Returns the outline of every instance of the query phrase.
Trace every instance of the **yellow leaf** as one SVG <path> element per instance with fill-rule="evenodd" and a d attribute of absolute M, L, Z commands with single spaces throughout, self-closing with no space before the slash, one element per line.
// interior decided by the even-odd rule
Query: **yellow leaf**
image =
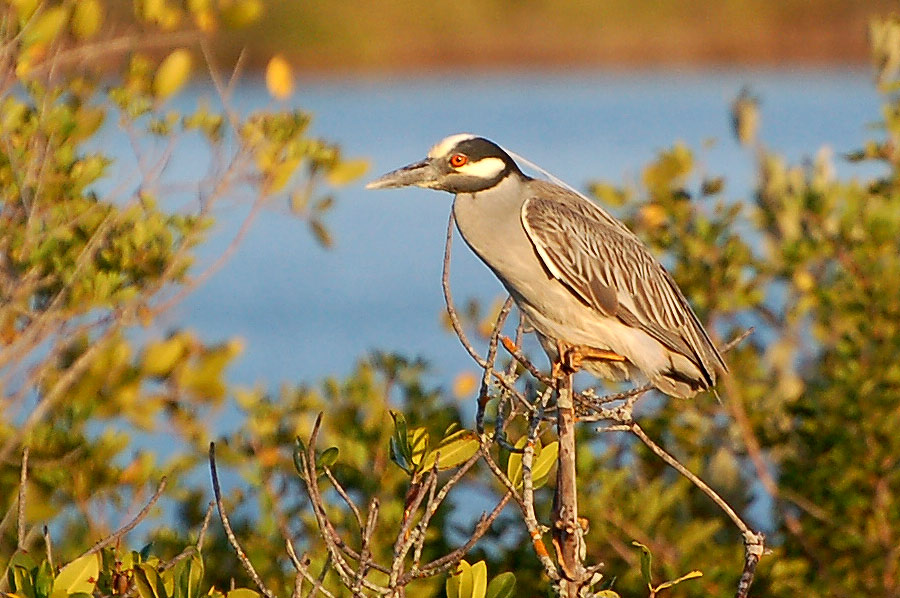
<path fill-rule="evenodd" d="M 485 598 L 487 583 L 487 574 L 486 563 L 482 560 L 473 565 L 471 569 L 473 580 L 473 584 L 471 598 Z"/>
<path fill-rule="evenodd" d="M 554 441 L 536 452 L 532 467 L 532 478 L 534 487 L 537 488 L 544 484 L 554 464 L 556 463 L 558 455 L 558 442 Z"/>
<path fill-rule="evenodd" d="M 192 58 L 190 52 L 186 49 L 182 48 L 175 50 L 168 55 L 159 66 L 153 82 L 153 91 L 157 98 L 164 100 L 177 93 L 187 80 L 190 74 L 192 66 Z"/>
<path fill-rule="evenodd" d="M 261 0 L 240 0 L 230 4 L 222 9 L 221 14 L 222 21 L 227 27 L 234 28 L 238 28 L 245 27 L 257 21 L 262 14 L 263 10 L 263 4 Z"/>
<path fill-rule="evenodd" d="M 666 213 L 663 207 L 654 203 L 644 205 L 640 209 L 640 217 L 643 223 L 650 228 L 657 228 L 666 222 Z"/>
<path fill-rule="evenodd" d="M 48 9 L 42 13 L 24 33 L 24 43 L 25 47 L 37 44 L 48 45 L 53 42 L 60 33 L 68 20 L 69 14 L 69 8 L 65 6 L 57 6 Z"/>
<path fill-rule="evenodd" d="M 329 183 L 336 186 L 346 184 L 362 176 L 368 170 L 369 164 L 367 160 L 362 159 L 343 161 L 336 164 L 328 171 L 327 176 Z"/>
<path fill-rule="evenodd" d="M 420 427 L 409 430 L 409 440 L 412 451 L 411 452 L 412 463 L 417 466 L 423 462 L 423 458 L 428 449 L 429 439 L 429 435 L 424 427 Z"/>
<path fill-rule="evenodd" d="M 438 459 L 438 467 L 442 470 L 450 469 L 459 465 L 466 461 L 478 451 L 480 445 L 474 433 L 468 430 L 460 430 L 442 439 L 437 448 L 429 452 L 422 465 L 422 470 L 428 470 L 433 466 L 436 459 Z"/>
<path fill-rule="evenodd" d="M 15 8 L 18 13 L 20 20 L 23 23 L 30 19 L 38 7 L 39 0 L 8 0 L 8 3 Z"/>
<path fill-rule="evenodd" d="M 75 5 L 72 20 L 70 25 L 73 33 L 78 39 L 86 39 L 91 37 L 98 32 L 102 24 L 104 16 L 103 11 L 103 7 L 100 0 L 79 0 Z"/>
<path fill-rule="evenodd" d="M 458 598 L 471 598 L 473 585 L 472 568 L 465 560 L 461 560 L 458 566 L 455 575 L 458 579 L 457 588 L 457 594 Z"/>
<path fill-rule="evenodd" d="M 272 57 L 267 65 L 265 77 L 267 89 L 274 98 L 281 100 L 288 98 L 293 93 L 293 75 L 289 62 L 281 55 L 279 54 Z"/>
<path fill-rule="evenodd" d="M 72 593 L 82 593 L 91 594 L 95 587 L 99 575 L 100 557 L 98 553 L 83 556 L 71 562 L 62 568 L 54 580 L 52 598 L 65 598 Z"/>
<path fill-rule="evenodd" d="M 215 32 L 217 27 L 217 22 L 214 13 L 210 10 L 205 10 L 194 13 L 194 21 L 197 27 L 202 31 L 207 34 Z"/>
<path fill-rule="evenodd" d="M 175 336 L 165 341 L 148 344 L 144 352 L 142 366 L 143 371 L 150 376 L 167 376 L 172 370 L 184 354 L 186 349 L 182 338 L 178 336 Z"/>
<path fill-rule="evenodd" d="M 453 382 L 452 390 L 453 394 L 457 399 L 461 399 L 469 397 L 474 392 L 478 385 L 479 380 L 473 373 L 468 371 L 458 374 Z"/>

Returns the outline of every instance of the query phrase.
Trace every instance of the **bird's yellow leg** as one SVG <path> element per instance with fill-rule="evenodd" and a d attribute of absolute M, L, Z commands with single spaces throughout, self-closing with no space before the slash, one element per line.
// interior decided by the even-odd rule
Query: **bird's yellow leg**
<path fill-rule="evenodd" d="M 612 351 L 594 348 L 581 345 L 568 346 L 561 341 L 557 341 L 557 347 L 559 356 L 558 360 L 553 367 L 553 374 L 555 378 L 563 371 L 574 373 L 580 370 L 585 359 L 596 360 L 601 360 L 621 362 L 626 360 L 625 357 Z"/>

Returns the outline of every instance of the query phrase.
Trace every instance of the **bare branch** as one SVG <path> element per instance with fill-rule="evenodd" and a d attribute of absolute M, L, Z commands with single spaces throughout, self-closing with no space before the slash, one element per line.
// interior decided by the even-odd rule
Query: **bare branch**
<path fill-rule="evenodd" d="M 29 447 L 26 446 L 23 450 L 20 474 L 20 482 L 17 503 L 17 546 L 18 550 L 25 550 L 25 535 L 26 537 L 25 520 L 26 486 L 27 486 Z"/>
<path fill-rule="evenodd" d="M 148 502 L 134 518 L 127 524 L 112 534 L 95 543 L 90 549 L 80 556 L 85 556 L 99 552 L 103 548 L 117 541 L 130 531 L 146 518 L 152 508 L 160 498 L 167 485 L 167 478 L 163 475 L 155 492 Z"/>
<path fill-rule="evenodd" d="M 43 536 L 45 547 L 47 561 L 49 565 L 51 572 L 56 570 L 54 565 L 52 545 L 52 541 L 49 533 L 49 529 L 47 525 L 43 525 Z"/>
<path fill-rule="evenodd" d="M 275 595 L 266 586 L 256 571 L 254 567 L 237 540 L 233 531 L 222 501 L 218 476 L 215 460 L 215 443 L 211 441 L 209 449 L 209 459 L 211 476 L 216 504 L 229 543 L 232 547 L 245 570 L 254 582 L 259 590 L 268 598 L 275 598 Z"/>

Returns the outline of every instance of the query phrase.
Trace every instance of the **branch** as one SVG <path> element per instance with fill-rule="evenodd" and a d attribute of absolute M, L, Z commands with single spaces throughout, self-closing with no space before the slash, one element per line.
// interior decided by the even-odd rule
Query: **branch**
<path fill-rule="evenodd" d="M 746 598 L 755 573 L 757 565 L 764 551 L 765 545 L 764 535 L 751 529 L 737 514 L 732 507 L 713 490 L 708 484 L 691 472 L 674 457 L 663 449 L 647 436 L 641 427 L 636 422 L 632 421 L 626 423 L 632 433 L 636 436 L 653 452 L 704 492 L 732 521 L 742 533 L 745 547 L 745 565 L 739 582 L 736 598 Z"/>
<path fill-rule="evenodd" d="M 578 519 L 576 449 L 574 405 L 572 395 L 573 374 L 569 373 L 559 378 L 557 388 L 557 429 L 559 444 L 557 463 L 557 481 L 554 497 L 553 520 L 553 538 L 557 553 L 557 560 L 566 582 L 560 584 L 562 589 L 569 598 L 577 598 L 584 576 L 584 568 L 580 555 L 581 531 Z M 564 358 L 561 350 L 560 359 Z"/>
<path fill-rule="evenodd" d="M 209 449 L 209 459 L 211 476 L 216 504 L 229 543 L 232 547 L 245 570 L 254 582 L 259 590 L 268 598 L 275 598 L 275 596 L 265 585 L 247 556 L 235 537 L 222 500 L 215 460 L 215 443 L 211 441 Z"/>
<path fill-rule="evenodd" d="M 20 484 L 18 493 L 17 514 L 17 550 L 25 550 L 25 538 L 26 534 L 25 527 L 25 513 L 26 491 L 28 468 L 29 447 L 26 446 L 23 451 L 20 475 Z"/>
<path fill-rule="evenodd" d="M 141 511 L 127 524 L 112 534 L 94 544 L 90 549 L 81 555 L 82 557 L 99 552 L 100 550 L 118 540 L 137 526 L 142 520 L 146 518 L 152 508 L 160 498 L 167 484 L 167 478 L 163 476 L 155 492 L 151 498 Z"/>

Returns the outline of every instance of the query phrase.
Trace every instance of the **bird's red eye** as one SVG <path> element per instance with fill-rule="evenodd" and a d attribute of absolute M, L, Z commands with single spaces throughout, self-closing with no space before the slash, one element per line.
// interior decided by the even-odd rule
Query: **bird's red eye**
<path fill-rule="evenodd" d="M 467 163 L 468 159 L 465 155 L 461 154 L 455 154 L 451 156 L 449 161 L 451 166 L 455 168 L 459 168 Z"/>

